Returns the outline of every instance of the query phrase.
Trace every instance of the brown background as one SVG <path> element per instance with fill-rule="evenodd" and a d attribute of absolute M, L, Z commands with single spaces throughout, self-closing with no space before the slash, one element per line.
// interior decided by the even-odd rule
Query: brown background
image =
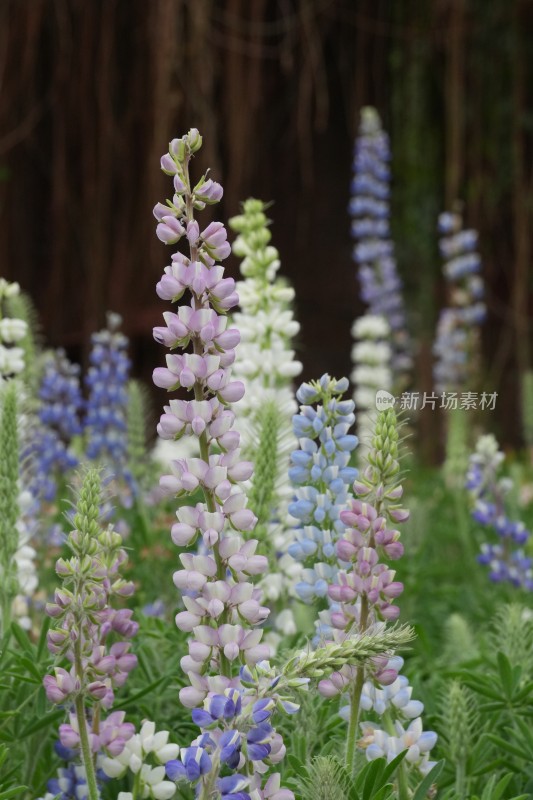
<path fill-rule="evenodd" d="M 488 290 L 489 318 L 483 334 L 487 390 L 500 392 L 495 423 L 508 443 L 520 441 L 518 375 L 530 362 L 532 183 L 533 3 L 521 0 L 163 0 L 0 0 L 0 273 L 19 282 L 34 297 L 48 343 L 67 346 L 73 358 L 85 358 L 89 333 L 102 324 L 108 307 L 123 314 L 137 374 L 147 378 L 162 356 L 149 334 L 164 308 L 153 289 L 169 255 L 155 237 L 152 205 L 170 194 L 170 181 L 159 172 L 159 159 L 169 139 L 196 125 L 206 143 L 197 161 L 198 171 L 209 166 L 226 191 L 218 214 L 223 220 L 238 211 L 239 202 L 251 194 L 273 202 L 274 242 L 281 252 L 282 270 L 297 290 L 297 315 L 301 322 L 300 353 L 307 378 L 328 371 L 339 376 L 350 370 L 350 325 L 361 308 L 351 251 L 347 211 L 353 141 L 361 105 L 376 104 L 393 141 L 393 224 L 400 270 L 404 278 L 412 329 L 419 342 L 416 387 L 431 389 L 430 352 L 437 312 L 445 300 L 434 233 L 437 213 L 457 198 L 464 200 L 466 222 L 478 228 Z M 230 258 L 228 268 L 236 275 L 236 263 Z"/>

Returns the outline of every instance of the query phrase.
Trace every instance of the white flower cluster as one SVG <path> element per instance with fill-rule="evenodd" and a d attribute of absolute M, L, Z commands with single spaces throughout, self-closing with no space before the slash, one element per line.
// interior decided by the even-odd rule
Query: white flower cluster
<path fill-rule="evenodd" d="M 437 734 L 431 731 L 424 731 L 421 716 L 424 709 L 423 703 L 412 699 L 412 689 L 406 676 L 399 675 L 391 685 L 378 687 L 371 680 L 364 683 L 361 698 L 361 708 L 366 711 L 374 711 L 377 715 L 389 717 L 390 723 L 386 731 L 376 723 L 364 721 L 361 725 L 363 735 L 358 745 L 365 750 L 368 761 L 385 756 L 389 762 L 402 751 L 407 750 L 406 762 L 414 766 L 424 775 L 437 763 L 429 760 L 429 754 L 437 740 Z M 386 667 L 399 672 L 403 666 L 403 658 L 394 655 L 389 661 Z"/>
<path fill-rule="evenodd" d="M 21 490 L 18 500 L 20 514 L 17 524 L 17 528 L 19 536 L 19 546 L 14 556 L 17 569 L 17 578 L 20 591 L 13 603 L 13 613 L 21 627 L 27 630 L 31 628 L 31 621 L 29 615 L 29 602 L 38 587 L 38 578 L 34 560 L 37 554 L 35 550 L 29 543 L 32 537 L 35 521 L 32 515 L 34 500 L 31 494 L 26 490 Z"/>
<path fill-rule="evenodd" d="M 276 565 L 277 574 L 270 574 L 261 584 L 265 598 L 272 602 L 278 602 L 297 581 L 298 564 L 285 553 L 290 542 L 287 506 L 291 498 L 291 490 L 286 479 L 290 454 L 297 444 L 292 429 L 292 416 L 298 411 L 291 382 L 302 372 L 302 364 L 296 358 L 290 343 L 300 330 L 299 324 L 294 318 L 291 307 L 295 290 L 277 275 L 280 265 L 278 250 L 270 244 L 271 236 L 264 202 L 252 198 L 244 202 L 242 214 L 231 219 L 228 224 L 239 234 L 232 246 L 233 253 L 242 259 L 240 269 L 244 280 L 237 282 L 240 311 L 234 314 L 234 323 L 241 335 L 237 359 L 233 367 L 233 376 L 243 382 L 246 388 L 245 395 L 235 408 L 240 428 L 244 453 L 254 461 L 259 446 L 261 410 L 269 403 L 274 404 L 278 413 L 277 446 L 277 466 L 274 490 L 275 500 L 273 504 L 274 514 L 267 535 L 273 552 L 281 553 Z M 291 611 L 286 609 L 276 616 L 274 623 L 279 632 L 289 636 L 297 630 Z M 269 635 L 270 644 L 275 647 L 280 634 L 271 631 Z"/>
<path fill-rule="evenodd" d="M 241 335 L 238 357 L 233 368 L 234 377 L 243 381 L 246 387 L 246 394 L 236 407 L 240 422 L 249 417 L 262 406 L 266 399 L 274 399 L 281 409 L 285 409 L 290 416 L 297 411 L 290 382 L 301 373 L 302 364 L 294 358 L 295 354 L 290 341 L 298 334 L 300 327 L 294 316 L 290 306 L 294 298 L 294 289 L 276 276 L 280 266 L 279 254 L 276 248 L 269 244 L 271 237 L 267 219 L 264 213 L 265 206 L 260 200 L 248 199 L 243 206 L 243 214 L 230 220 L 229 225 L 239 233 L 232 247 L 233 253 L 243 259 L 240 267 L 244 280 L 237 282 L 240 310 L 234 316 L 234 322 Z M 244 443 L 251 434 L 250 428 L 242 430 Z"/>
<path fill-rule="evenodd" d="M 155 731 L 155 723 L 151 721 L 144 721 L 140 732 L 127 741 L 121 754 L 114 758 L 107 757 L 102 759 L 101 766 L 106 775 L 112 778 L 122 778 L 129 769 L 136 777 L 136 784 L 139 788 L 137 798 L 148 798 L 152 800 L 170 800 L 176 793 L 176 784 L 165 779 L 165 764 L 179 755 L 179 746 L 168 742 L 169 731 Z M 133 800 L 133 794 L 129 792 L 120 792 L 116 800 Z M 150 761 L 155 761 L 155 766 L 150 765 Z"/>
<path fill-rule="evenodd" d="M 367 313 L 355 321 L 352 327 L 352 335 L 356 340 L 352 349 L 352 359 L 354 366 L 351 375 L 351 380 L 355 387 L 353 395 L 357 412 L 359 442 L 364 446 L 369 438 L 373 427 L 370 412 L 375 409 L 376 392 L 381 389 L 390 391 L 392 384 L 392 374 L 390 365 L 392 353 L 390 342 L 390 327 L 384 317 Z"/>
<path fill-rule="evenodd" d="M 0 278 L 0 380 L 18 374 L 24 370 L 24 350 L 20 347 L 14 346 L 20 341 L 27 335 L 27 323 L 23 320 L 2 316 L 3 301 L 19 294 L 20 288 L 18 283 L 9 283 L 4 278 Z"/>

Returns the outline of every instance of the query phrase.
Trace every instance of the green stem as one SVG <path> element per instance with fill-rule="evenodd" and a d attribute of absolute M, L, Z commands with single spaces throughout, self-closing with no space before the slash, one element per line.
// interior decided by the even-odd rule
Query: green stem
<path fill-rule="evenodd" d="M 96 779 L 85 714 L 83 697 L 80 693 L 76 699 L 75 704 L 76 714 L 80 739 L 80 747 L 83 765 L 85 769 L 87 784 L 88 796 L 88 800 L 99 800 L 100 797 Z"/>
<path fill-rule="evenodd" d="M 140 781 L 141 779 L 141 775 L 139 771 L 135 776 L 132 794 L 133 796 L 133 800 L 138 800 L 139 794 L 141 787 Z"/>
<path fill-rule="evenodd" d="M 462 797 L 466 796 L 466 776 L 465 763 L 463 759 L 462 759 L 457 762 L 456 769 L 456 793 L 458 797 Z"/>
<path fill-rule="evenodd" d="M 100 796 L 97 783 L 94 763 L 90 743 L 85 712 L 84 699 L 82 691 L 80 691 L 75 700 L 75 708 L 80 740 L 80 746 L 82 762 L 85 769 L 88 794 L 88 800 L 100 800 Z M 81 684 L 83 680 L 83 669 L 81 657 L 81 644 L 79 638 L 75 645 L 75 650 L 74 657 L 76 674 Z"/>
<path fill-rule="evenodd" d="M 360 708 L 360 701 L 365 678 L 365 667 L 362 665 L 357 667 L 356 678 L 350 696 L 350 716 L 346 752 L 346 764 L 349 772 L 353 773 L 355 765 Z M 363 594 L 361 602 L 360 624 L 359 628 L 361 633 L 365 630 L 368 624 L 369 607 L 367 595 Z"/>

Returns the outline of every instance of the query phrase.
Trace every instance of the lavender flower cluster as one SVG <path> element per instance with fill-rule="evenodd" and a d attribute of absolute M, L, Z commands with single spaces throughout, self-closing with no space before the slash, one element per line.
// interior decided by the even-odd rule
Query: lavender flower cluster
<path fill-rule="evenodd" d="M 483 301 L 484 285 L 480 275 L 481 261 L 477 248 L 478 235 L 476 231 L 462 228 L 462 216 L 456 213 L 442 213 L 439 217 L 438 226 L 441 237 L 439 245 L 444 264 L 443 271 L 450 288 L 450 305 L 441 311 L 438 323 L 436 340 L 434 346 L 434 355 L 436 360 L 434 368 L 434 380 L 437 391 L 455 390 L 464 386 L 474 367 L 478 347 L 479 327 L 486 317 L 486 308 Z"/>
<path fill-rule="evenodd" d="M 485 435 L 479 439 L 475 452 L 471 455 L 466 481 L 466 487 L 473 501 L 472 517 L 478 523 L 496 533 L 498 538 L 496 542 L 487 542 L 482 545 L 478 561 L 488 567 L 490 579 L 495 582 L 505 582 L 528 591 L 533 591 L 533 561 L 526 551 L 530 533 L 522 522 L 511 519 L 506 508 L 506 497 L 513 486 L 512 480 L 499 476 L 499 469 L 504 459 L 504 455 L 499 449 L 496 439 L 491 435 Z"/>
<path fill-rule="evenodd" d="M 200 457 L 172 461 L 170 475 L 162 476 L 161 486 L 179 499 L 200 489 L 205 500 L 194 506 L 180 506 L 170 535 L 179 548 L 192 547 L 200 538 L 201 552 L 181 552 L 182 568 L 174 574 L 174 583 L 181 592 L 185 609 L 176 615 L 176 625 L 191 635 L 188 654 L 181 662 L 190 683 L 179 692 L 182 704 L 194 710 L 192 717 L 202 732 L 189 748 L 182 748 L 180 760 L 167 764 L 167 774 L 173 779 L 186 779 L 197 784 L 198 795 L 208 798 L 215 789 L 224 797 L 254 798 L 293 798 L 291 791 L 271 792 L 278 779 L 272 776 L 263 784 L 263 775 L 285 755 L 283 740 L 270 723 L 271 709 L 281 702 L 273 695 L 258 706 L 257 668 L 269 654 L 269 647 L 261 642 L 263 632 L 260 626 L 269 613 L 249 578 L 265 573 L 267 558 L 256 554 L 257 541 L 248 537 L 257 519 L 246 506 L 246 496 L 240 484 L 252 476 L 252 464 L 240 459 L 240 435 L 234 428 L 235 415 L 230 406 L 244 395 L 243 383 L 231 380 L 231 370 L 240 336 L 238 330 L 227 327 L 227 313 L 238 301 L 234 279 L 224 277 L 224 268 L 215 262 L 230 255 L 224 224 L 214 221 L 201 231 L 194 213 L 222 199 L 222 186 L 204 176 L 193 186 L 189 174 L 190 161 L 203 143 L 197 129 L 172 142 L 161 161 L 162 170 L 173 178 L 174 192 L 172 200 L 154 207 L 159 239 L 170 246 L 184 239 L 188 244 L 189 256 L 177 251 L 156 288 L 160 298 L 177 303 L 187 291 L 190 299 L 175 312 L 164 313 L 165 325 L 154 330 L 156 340 L 173 350 L 179 348 L 183 353 L 166 355 L 167 367 L 154 370 L 154 384 L 173 392 L 180 388 L 192 391 L 194 400 L 170 399 L 157 429 L 162 438 L 197 437 Z"/>
<path fill-rule="evenodd" d="M 81 414 L 83 401 L 81 396 L 79 376 L 80 372 L 79 366 L 71 363 L 63 350 L 59 349 L 45 356 L 39 391 L 38 426 L 33 437 L 29 451 L 33 473 L 32 490 L 34 496 L 49 502 L 54 500 L 57 490 L 58 476 L 75 468 L 79 463 L 78 458 L 71 446 L 72 438 L 82 433 Z"/>
<path fill-rule="evenodd" d="M 359 133 L 355 143 L 354 172 L 350 210 L 352 217 L 352 234 L 356 242 L 353 252 L 354 260 L 358 266 L 362 300 L 367 304 L 369 313 L 386 319 L 391 328 L 392 364 L 395 382 L 403 382 L 412 367 L 411 347 L 406 327 L 406 317 L 402 292 L 402 283 L 398 274 L 390 232 L 390 209 L 389 205 L 390 189 L 390 150 L 388 135 L 383 131 L 378 113 L 374 108 L 366 107 L 362 111 Z"/>

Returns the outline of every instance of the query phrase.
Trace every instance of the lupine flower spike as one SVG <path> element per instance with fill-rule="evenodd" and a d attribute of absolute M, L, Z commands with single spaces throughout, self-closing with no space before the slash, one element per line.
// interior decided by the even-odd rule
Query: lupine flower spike
<path fill-rule="evenodd" d="M 24 350 L 22 343 L 27 334 L 28 329 L 27 324 L 24 320 L 9 316 L 9 301 L 20 293 L 19 283 L 9 283 L 4 278 L 0 278 L 0 381 L 22 373 L 25 367 Z"/>
<path fill-rule="evenodd" d="M 0 637 L 4 635 L 10 624 L 12 613 L 12 605 L 19 588 L 17 573 L 16 555 L 19 544 L 17 525 L 19 517 L 19 445 L 17 407 L 17 397 L 18 387 L 14 381 L 9 381 L 0 387 L 0 552 Z"/>
<path fill-rule="evenodd" d="M 391 369 L 392 352 L 390 342 L 390 327 L 385 317 L 367 313 L 355 321 L 352 328 L 352 334 L 355 340 L 352 350 L 352 357 L 354 368 L 351 374 L 351 381 L 355 388 L 353 396 L 358 413 L 357 426 L 359 440 L 362 448 L 358 454 L 363 454 L 370 444 L 375 421 L 376 395 L 379 390 L 391 391 L 393 387 L 393 377 Z"/>
<path fill-rule="evenodd" d="M 46 611 L 54 623 L 48 634 L 48 646 L 59 662 L 52 675 L 45 676 L 44 685 L 48 699 L 53 703 L 73 706 L 68 722 L 59 727 L 61 746 L 79 751 L 86 776 L 88 800 L 98 800 L 99 794 L 93 758 L 98 753 L 112 757 L 120 755 L 127 741 L 134 733 L 134 726 L 124 721 L 124 712 L 116 711 L 103 718 L 102 713 L 113 706 L 115 688 L 122 686 L 137 662 L 136 656 L 130 652 L 129 639 L 137 633 L 138 625 L 131 620 L 132 613 L 127 609 L 114 610 L 111 604 L 114 597 L 129 597 L 133 592 L 133 585 L 120 578 L 119 569 L 127 559 L 120 535 L 110 528 L 102 530 L 99 523 L 101 499 L 100 478 L 97 470 L 91 470 L 85 475 L 73 522 L 75 529 L 70 533 L 67 543 L 72 555 L 69 559 L 60 558 L 55 565 L 63 586 L 55 591 L 54 601 L 46 606 Z M 61 666 L 66 659 L 72 665 L 68 668 Z M 108 639 L 112 634 L 114 642 L 109 644 Z"/>
<path fill-rule="evenodd" d="M 59 482 L 64 480 L 79 463 L 78 458 L 72 445 L 73 439 L 81 434 L 81 418 L 82 401 L 79 376 L 80 372 L 79 365 L 71 363 L 62 348 L 44 355 L 39 393 L 38 421 L 28 447 L 29 465 L 32 492 L 40 501 L 50 502 L 55 499 Z"/>
<path fill-rule="evenodd" d="M 479 345 L 479 326 L 486 318 L 486 308 L 483 301 L 484 291 L 484 283 L 480 275 L 481 261 L 477 248 L 478 235 L 476 231 L 462 228 L 462 216 L 457 213 L 442 213 L 439 218 L 438 226 L 441 237 L 439 245 L 444 264 L 443 268 L 444 276 L 450 288 L 450 305 L 442 310 L 439 320 L 434 351 L 436 359 L 434 370 L 435 389 L 439 392 L 446 391 L 458 391 L 465 388 L 469 379 L 475 380 Z"/>
<path fill-rule="evenodd" d="M 262 201 L 252 198 L 244 201 L 242 214 L 231 219 L 228 224 L 239 234 L 232 246 L 233 253 L 242 259 L 240 267 L 243 278 L 237 285 L 240 309 L 233 317 L 233 323 L 239 328 L 241 339 L 233 373 L 245 384 L 246 393 L 235 409 L 242 437 L 243 453 L 256 465 L 248 504 L 258 518 L 254 534 L 259 540 L 259 551 L 269 556 L 269 576 L 261 584 L 265 598 L 272 604 L 275 627 L 287 634 L 295 631 L 292 613 L 287 606 L 289 588 L 294 584 L 294 562 L 287 554 L 287 507 L 291 494 L 286 479 L 289 455 L 295 444 L 291 421 L 296 409 L 292 380 L 301 372 L 302 364 L 296 360 L 291 344 L 299 329 L 291 308 L 295 291 L 277 274 L 280 267 L 279 252 L 271 244 L 271 233 L 265 211 L 267 207 Z M 269 634 L 269 642 L 280 637 L 275 634 Z"/>
<path fill-rule="evenodd" d="M 475 452 L 471 457 L 466 482 L 466 487 L 473 501 L 472 517 L 478 523 L 494 531 L 496 541 L 487 542 L 482 545 L 478 561 L 489 569 L 490 580 L 497 583 L 504 582 L 527 591 L 533 591 L 533 561 L 527 553 L 530 533 L 522 522 L 513 520 L 506 509 L 507 497 L 513 486 L 512 479 L 498 475 L 505 456 L 499 449 L 496 439 L 491 434 L 480 437 Z"/>
<path fill-rule="evenodd" d="M 110 312 L 107 316 L 107 328 L 93 334 L 89 368 L 86 381 L 89 392 L 85 424 L 86 446 L 87 457 L 109 467 L 116 478 L 127 479 L 127 415 L 128 393 L 127 387 L 130 367 L 130 362 L 127 353 L 128 340 L 119 330 L 122 321 L 120 315 Z"/>
<path fill-rule="evenodd" d="M 352 253 L 358 269 L 362 298 L 372 316 L 385 317 L 390 327 L 390 340 L 392 351 L 391 365 L 395 390 L 400 391 L 406 386 L 412 366 L 411 345 L 407 331 L 401 279 L 398 274 L 389 224 L 390 168 L 390 150 L 388 135 L 383 131 L 378 113 L 374 108 L 366 107 L 362 109 L 359 133 L 355 143 L 354 166 L 350 212 L 352 218 L 352 235 L 356 242 Z"/>
<path fill-rule="evenodd" d="M 296 397 L 301 402 L 300 413 L 293 418 L 294 433 L 298 439 L 299 448 L 292 453 L 289 476 L 294 487 L 295 499 L 289 506 L 289 512 L 296 521 L 294 540 L 289 546 L 289 554 L 304 566 L 300 582 L 295 587 L 297 595 L 305 602 L 309 603 L 328 596 L 328 590 L 338 571 L 338 562 L 335 546 L 344 531 L 345 526 L 340 517 L 341 511 L 347 507 L 349 487 L 357 475 L 357 470 L 349 466 L 350 457 L 357 444 L 357 439 L 350 431 L 355 419 L 353 401 L 342 398 L 349 385 L 347 379 L 336 380 L 325 374 L 319 381 L 301 384 Z"/>
<path fill-rule="evenodd" d="M 443 406 L 447 411 L 447 433 L 444 472 L 451 486 L 461 481 L 467 467 L 468 453 L 468 418 L 464 410 L 458 407 L 458 392 L 476 389 L 479 369 L 480 326 L 485 319 L 484 284 L 480 275 L 481 261 L 477 248 L 477 231 L 462 229 L 462 216 L 458 213 L 442 213 L 439 217 L 438 226 L 441 237 L 439 245 L 444 264 L 443 271 L 449 290 L 449 303 L 440 313 L 433 352 L 435 357 L 434 372 L 435 390 L 443 395 Z"/>
<path fill-rule="evenodd" d="M 403 489 L 399 481 L 398 442 L 398 425 L 394 409 L 379 412 L 366 468 L 353 487 L 356 498 L 340 516 L 348 528 L 337 544 L 336 551 L 340 562 L 351 564 L 350 569 L 340 569 L 336 582 L 329 588 L 329 596 L 336 605 L 330 613 L 337 640 L 398 618 L 400 608 L 394 603 L 404 589 L 387 562 L 402 557 L 404 547 L 399 540 L 400 533 L 394 526 L 407 520 L 410 514 L 401 504 Z M 429 760 L 429 752 L 437 741 L 434 733 L 423 733 L 421 717 L 423 705 L 411 698 L 412 690 L 405 678 L 399 674 L 404 660 L 395 656 L 388 659 L 377 659 L 372 667 L 344 668 L 319 687 L 327 697 L 348 690 L 350 698 L 347 763 L 353 769 L 356 746 L 364 750 L 368 759 L 386 756 L 388 761 L 407 748 L 406 762 L 415 766 L 424 775 L 434 765 Z M 362 737 L 357 741 L 357 732 L 362 711 L 372 710 L 383 718 L 383 727 L 371 722 L 361 722 Z M 398 774 L 400 783 L 406 779 L 403 766 Z"/>
<path fill-rule="evenodd" d="M 164 172 L 173 177 L 175 195 L 167 204 L 156 204 L 157 236 L 171 246 L 182 239 L 188 243 L 188 255 L 176 251 L 156 290 L 161 299 L 176 302 L 188 291 L 191 301 L 164 315 L 166 325 L 153 330 L 156 340 L 173 350 L 180 349 L 183 353 L 166 355 L 167 367 L 154 370 L 155 384 L 172 392 L 180 387 L 193 393 L 194 400 L 170 399 L 158 427 L 159 435 L 173 440 L 192 435 L 198 439 L 199 457 L 172 461 L 172 474 L 161 478 L 161 485 L 171 494 L 181 498 L 200 489 L 204 500 L 195 506 L 181 505 L 170 535 L 179 548 L 191 548 L 200 537 L 203 553 L 180 553 L 181 569 L 174 574 L 174 584 L 182 591 L 185 609 L 176 616 L 177 627 L 192 634 L 182 665 L 190 683 L 179 692 L 184 706 L 193 709 L 193 719 L 202 731 L 198 739 L 180 752 L 180 759 L 166 764 L 169 779 L 184 779 L 196 784 L 198 796 L 204 800 L 217 797 L 266 798 L 278 779 L 274 774 L 264 782 L 263 774 L 283 757 L 286 748 L 268 720 L 279 699 L 272 694 L 258 701 L 258 664 L 270 654 L 259 626 L 269 614 L 250 578 L 266 571 L 267 558 L 256 553 L 257 540 L 248 538 L 257 520 L 246 504 L 246 497 L 239 483 L 252 477 L 252 463 L 240 460 L 240 436 L 233 428 L 235 416 L 230 406 L 244 396 L 243 383 L 231 380 L 231 370 L 240 336 L 236 328 L 227 328 L 227 312 L 239 302 L 234 282 L 216 262 L 229 256 L 230 249 L 223 223 L 213 222 L 201 231 L 194 213 L 222 199 L 222 186 L 205 176 L 192 186 L 189 173 L 191 159 L 203 143 L 196 128 L 172 143 L 160 162 Z M 289 791 L 281 790 L 280 800 L 294 796 Z M 223 768 L 231 773 L 222 777 Z"/>

